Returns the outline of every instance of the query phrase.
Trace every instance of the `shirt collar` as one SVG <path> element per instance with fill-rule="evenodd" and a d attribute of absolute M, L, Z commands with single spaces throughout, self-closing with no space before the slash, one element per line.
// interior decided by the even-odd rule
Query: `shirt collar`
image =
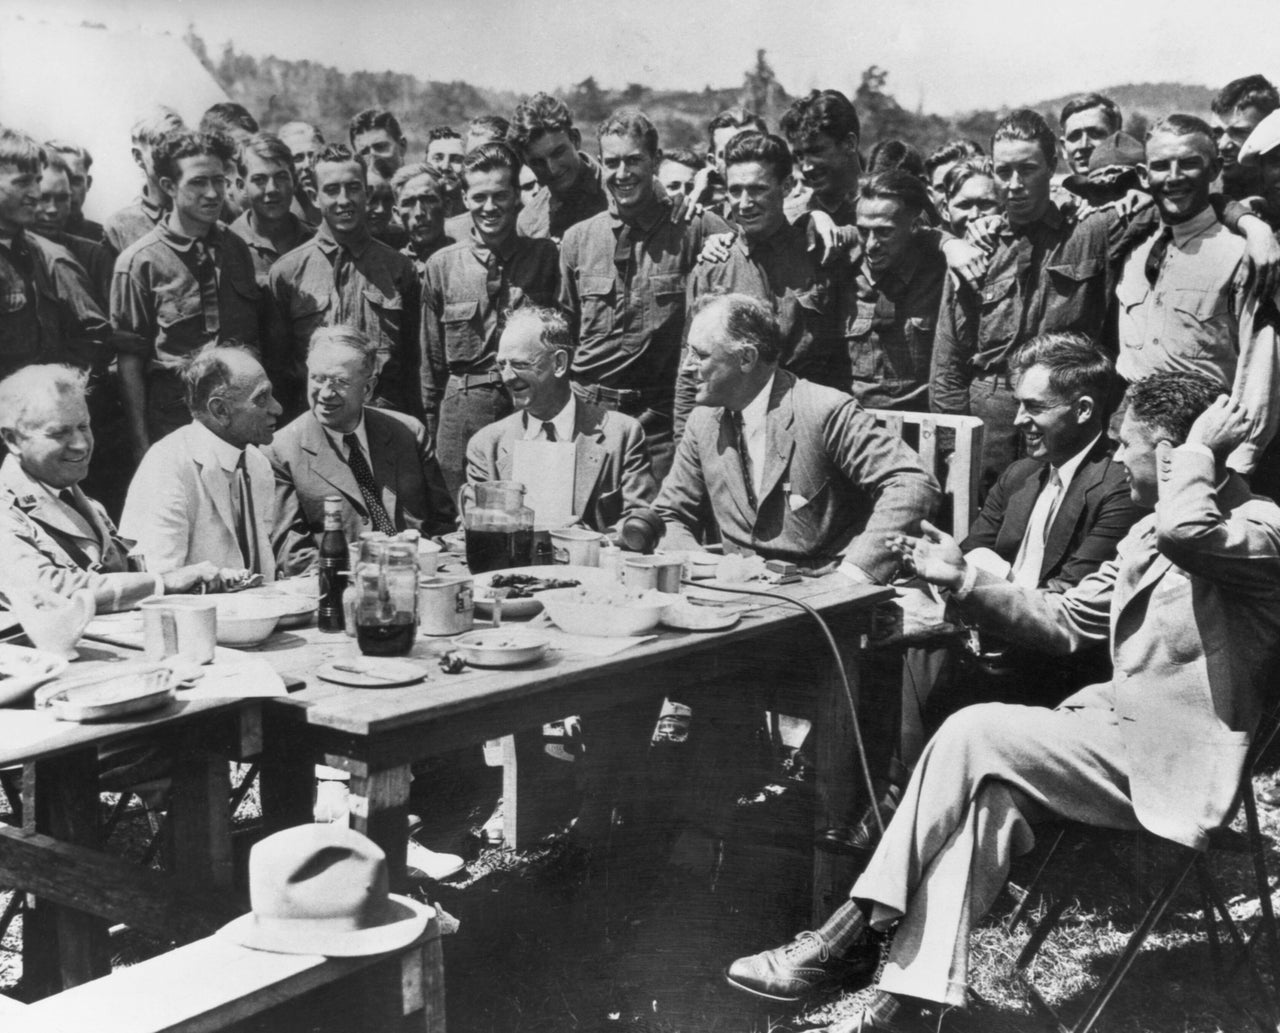
<path fill-rule="evenodd" d="M 368 231 L 366 226 L 360 238 L 349 244 L 342 244 L 335 239 L 327 223 L 323 220 L 315 235 L 315 240 L 322 251 L 328 255 L 332 255 L 344 246 L 355 258 L 360 259 L 373 243 L 372 235 Z"/>
<path fill-rule="evenodd" d="M 370 455 L 366 422 L 362 408 L 359 422 L 355 428 L 349 432 L 355 435 L 366 460 L 370 460 Z M 339 454 L 345 459 L 349 458 L 347 448 L 344 440 L 346 433 L 337 431 L 321 424 L 321 428 Z"/>
<path fill-rule="evenodd" d="M 55 488 L 36 478 L 27 471 L 15 457 L 15 465 L 19 476 L 32 487 L 33 492 L 42 492 L 54 499 L 60 501 L 60 489 Z"/>
<path fill-rule="evenodd" d="M 216 223 L 209 231 L 205 238 L 201 239 L 189 237 L 174 230 L 170 223 L 168 218 L 164 218 L 157 224 L 162 238 L 169 247 L 176 252 L 185 253 L 189 251 L 198 243 L 203 243 L 210 246 L 216 246 L 219 240 L 220 228 Z"/>
<path fill-rule="evenodd" d="M 874 287 L 883 292 L 897 294 L 906 288 L 911 283 L 920 263 L 920 249 L 913 244 L 907 251 L 899 265 L 886 271 L 882 277 L 876 279 L 871 272 L 869 265 L 865 266 L 868 279 Z"/>
<path fill-rule="evenodd" d="M 1167 224 L 1172 233 L 1172 238 L 1175 246 L 1182 247 L 1194 239 L 1209 231 L 1218 221 L 1217 217 L 1213 210 L 1212 206 L 1207 206 L 1204 210 L 1184 222 L 1173 224 Z"/>
<path fill-rule="evenodd" d="M 1043 228 L 1053 232 L 1061 227 L 1064 222 L 1065 218 L 1061 210 L 1054 202 L 1050 201 L 1044 214 L 1034 222 L 1016 227 L 1010 224 L 1004 216 L 1003 235 L 1011 239 L 1015 238 L 1020 235 L 1032 236 Z"/>
<path fill-rule="evenodd" d="M 784 218 L 783 222 L 775 231 L 764 238 L 753 241 L 749 239 L 746 233 L 740 232 L 737 236 L 735 243 L 743 253 L 749 256 L 763 250 L 771 249 L 776 251 L 781 249 L 786 242 L 788 235 L 794 232 L 794 226 Z"/>
<path fill-rule="evenodd" d="M 764 421 L 767 415 L 769 403 L 772 395 L 776 373 L 772 373 L 766 383 L 754 398 L 741 410 L 741 414 L 744 426 L 750 434 L 751 429 Z"/>
<path fill-rule="evenodd" d="M 473 225 L 469 232 L 468 241 L 474 254 L 482 264 L 486 264 L 490 254 L 496 254 L 504 264 L 510 261 L 518 247 L 520 239 L 513 226 L 512 232 L 499 248 L 492 248 L 482 240 Z"/>
<path fill-rule="evenodd" d="M 211 450 L 219 465 L 228 472 L 233 472 L 239 464 L 243 450 L 222 439 L 204 424 L 197 420 L 192 424 L 196 429 L 195 433 L 205 437 L 207 447 Z"/>
<path fill-rule="evenodd" d="M 1101 436 L 1100 432 L 1082 449 L 1059 466 L 1055 468 L 1062 486 L 1061 490 L 1064 494 L 1086 457 L 1091 453 Z"/>
<path fill-rule="evenodd" d="M 523 411 L 524 423 L 524 439 L 528 440 L 536 437 L 543 432 L 542 423 L 551 422 L 555 429 L 558 441 L 567 442 L 573 440 L 577 409 L 576 395 L 571 393 L 569 399 L 559 412 L 549 421 L 531 419 L 527 411 Z"/>
<path fill-rule="evenodd" d="M 160 201 L 151 200 L 145 188 L 139 195 L 138 200 L 139 207 L 153 223 L 158 223 L 168 211 L 167 199 L 162 196 Z"/>
<path fill-rule="evenodd" d="M 655 194 L 649 203 L 634 217 L 626 222 L 637 227 L 645 234 L 649 234 L 662 219 L 669 217 L 672 202 L 666 196 L 659 197 Z M 615 228 L 624 224 L 611 195 L 608 209 Z"/>

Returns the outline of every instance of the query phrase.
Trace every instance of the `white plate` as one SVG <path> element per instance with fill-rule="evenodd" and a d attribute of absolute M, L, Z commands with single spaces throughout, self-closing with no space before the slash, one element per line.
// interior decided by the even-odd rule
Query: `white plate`
<path fill-rule="evenodd" d="M 10 705 L 23 699 L 38 687 L 66 670 L 69 661 L 48 653 L 32 648 L 9 644 L 0 644 L 0 705 Z"/>
<path fill-rule="evenodd" d="M 521 567 L 490 571 L 474 576 L 474 602 L 477 610 L 484 614 L 492 614 L 493 598 L 489 593 L 489 582 L 492 577 L 504 574 L 520 574 L 547 579 L 566 580 L 575 580 L 584 585 L 608 584 L 612 581 L 611 576 L 599 568 L 558 564 Z M 502 604 L 503 619 L 531 617 L 543 610 L 543 604 L 538 598 L 539 592 L 528 598 L 505 599 Z"/>
<path fill-rule="evenodd" d="M 469 632 L 452 640 L 453 647 L 462 654 L 470 665 L 482 667 L 511 667 L 535 662 L 544 656 L 549 645 L 549 640 L 521 629 L 492 628 Z"/>
<path fill-rule="evenodd" d="M 37 693 L 37 707 L 50 709 L 59 720 L 74 722 L 105 721 L 161 707 L 173 700 L 175 696 L 173 671 L 161 664 L 142 661 L 132 661 L 116 664 L 105 664 L 97 669 L 56 682 Z"/>
<path fill-rule="evenodd" d="M 357 656 L 343 659 L 321 665 L 316 671 L 317 677 L 327 682 L 361 688 L 386 688 L 414 684 L 428 677 L 425 668 L 414 662 L 400 659 Z"/>
<path fill-rule="evenodd" d="M 661 624 L 674 629 L 694 631 L 717 631 L 732 628 L 740 621 L 742 615 L 738 611 L 698 605 L 685 602 L 668 606 L 663 614 Z"/>

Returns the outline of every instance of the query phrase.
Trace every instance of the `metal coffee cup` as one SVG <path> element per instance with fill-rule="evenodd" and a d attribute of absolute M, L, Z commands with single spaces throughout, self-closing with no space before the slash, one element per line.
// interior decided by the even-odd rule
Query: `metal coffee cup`
<path fill-rule="evenodd" d="M 595 567 L 599 565 L 603 536 L 598 532 L 583 528 L 563 528 L 550 531 L 555 563 Z"/>
<path fill-rule="evenodd" d="M 146 600 L 139 604 L 143 618 L 144 655 L 150 660 L 160 660 L 173 656 L 180 656 L 194 663 L 205 664 L 213 661 L 217 638 L 217 609 L 215 599 L 195 596 L 171 596 Z"/>
<path fill-rule="evenodd" d="M 419 629 L 422 634 L 435 636 L 456 635 L 472 629 L 474 622 L 473 578 L 468 576 L 446 575 L 419 581 Z"/>

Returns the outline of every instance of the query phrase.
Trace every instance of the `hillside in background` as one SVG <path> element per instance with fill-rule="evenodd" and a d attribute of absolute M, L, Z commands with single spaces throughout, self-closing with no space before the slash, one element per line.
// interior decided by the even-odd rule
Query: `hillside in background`
<path fill-rule="evenodd" d="M 397 113 L 415 156 L 421 154 L 428 130 L 442 124 L 462 130 L 468 118 L 488 113 L 509 117 L 522 96 L 511 92 L 489 90 L 459 81 L 442 83 L 390 71 L 346 73 L 314 62 L 252 56 L 227 43 L 215 60 L 200 37 L 190 30 L 186 43 L 232 98 L 254 112 L 265 129 L 275 129 L 290 120 L 301 119 L 319 125 L 327 140 L 344 140 L 348 118 L 366 107 L 383 107 Z M 717 112 L 740 103 L 765 115 L 772 129 L 793 98 L 776 78 L 762 49 L 753 67 L 746 70 L 740 86 L 696 91 L 661 91 L 636 82 L 621 90 L 603 89 L 593 77 L 556 92 L 570 105 L 588 147 L 594 142 L 594 126 L 619 106 L 640 106 L 656 122 L 664 148 L 706 148 L 705 126 Z M 887 71 L 874 65 L 864 71 L 854 101 L 862 121 L 865 150 L 878 140 L 896 137 L 913 144 L 926 154 L 948 139 L 965 136 L 986 145 L 1004 110 L 980 110 L 949 118 L 903 108 L 889 90 Z M 1174 111 L 1207 114 L 1212 93 L 1207 87 L 1176 83 L 1143 83 L 1100 88 L 1120 105 L 1126 116 L 1126 128 L 1140 135 L 1150 121 Z M 1032 103 L 1056 127 L 1058 113 L 1069 96 Z M 530 93 L 546 85 L 531 82 Z"/>

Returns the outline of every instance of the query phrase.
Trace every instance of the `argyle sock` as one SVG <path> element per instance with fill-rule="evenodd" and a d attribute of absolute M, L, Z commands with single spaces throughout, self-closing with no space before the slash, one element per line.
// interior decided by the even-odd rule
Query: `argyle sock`
<path fill-rule="evenodd" d="M 848 900 L 838 908 L 816 932 L 825 941 L 833 954 L 842 957 L 848 954 L 850 950 L 863 944 L 867 939 L 870 929 L 867 910 L 862 902 L 854 900 Z"/>

